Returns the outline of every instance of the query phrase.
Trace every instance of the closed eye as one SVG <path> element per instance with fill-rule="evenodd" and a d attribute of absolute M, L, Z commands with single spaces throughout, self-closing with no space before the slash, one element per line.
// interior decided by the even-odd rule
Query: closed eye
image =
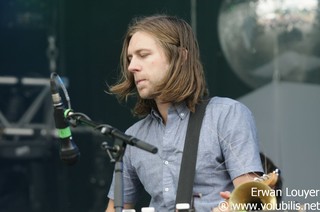
<path fill-rule="evenodd" d="M 133 57 L 134 56 L 140 58 L 145 58 L 151 54 L 148 50 L 142 49 L 137 51 L 133 54 L 128 54 L 127 58 L 128 62 L 132 62 L 131 61 Z"/>
<path fill-rule="evenodd" d="M 144 58 L 148 56 L 150 54 L 148 53 L 143 53 L 139 55 L 139 57 Z"/>

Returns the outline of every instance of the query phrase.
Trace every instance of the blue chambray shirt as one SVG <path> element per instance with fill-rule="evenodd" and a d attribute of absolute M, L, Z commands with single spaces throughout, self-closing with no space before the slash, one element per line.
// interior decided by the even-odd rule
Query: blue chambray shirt
<path fill-rule="evenodd" d="M 194 204 L 196 211 L 203 212 L 209 211 L 218 204 L 222 200 L 219 193 L 221 191 L 232 191 L 233 187 L 232 180 L 241 175 L 250 172 L 263 172 L 259 155 L 259 149 L 254 119 L 248 108 L 239 102 L 228 98 L 215 97 L 210 100 L 207 106 L 200 134 L 194 186 L 193 192 L 202 194 L 202 198 L 196 198 Z M 155 146 L 159 149 L 157 154 L 152 154 L 132 146 L 127 146 L 123 161 L 124 187 L 124 203 L 135 203 L 139 197 L 139 191 L 143 185 L 145 189 L 151 196 L 150 206 L 155 207 L 157 212 L 175 211 L 175 201 L 181 162 L 190 111 L 184 103 L 179 105 L 171 107 L 168 112 L 167 122 L 164 126 L 161 116 L 156 111 L 152 111 L 148 116 L 134 124 L 125 132 Z M 108 197 L 114 200 L 114 178 L 109 191 Z"/>

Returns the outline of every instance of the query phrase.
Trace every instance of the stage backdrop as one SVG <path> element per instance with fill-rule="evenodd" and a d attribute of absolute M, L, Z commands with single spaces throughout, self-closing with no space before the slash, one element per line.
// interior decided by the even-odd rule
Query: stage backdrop
<path fill-rule="evenodd" d="M 125 105 L 119 104 L 115 98 L 105 93 L 108 84 L 114 83 L 119 69 L 119 60 L 123 36 L 129 22 L 133 17 L 161 13 L 179 16 L 191 23 L 193 18 L 195 28 L 198 38 L 203 62 L 211 95 L 227 96 L 233 98 L 237 98 L 253 90 L 236 76 L 227 63 L 221 50 L 218 39 L 217 26 L 218 13 L 221 1 L 203 0 L 199 1 L 177 0 L 141 0 L 137 1 L 123 0 L 99 0 L 91 1 L 81 0 L 75 1 L 51 0 L 46 2 L 40 1 L 32 1 L 6 0 L 0 2 L 0 75 L 5 76 L 41 78 L 49 78 L 50 74 L 49 59 L 54 59 L 57 73 L 68 80 L 67 90 L 70 96 L 72 107 L 75 111 L 84 113 L 91 117 L 96 122 L 108 124 L 123 131 L 137 120 L 131 116 L 132 101 Z M 79 147 L 81 154 L 80 160 L 72 167 L 67 166 L 59 160 L 58 140 L 54 137 L 39 133 L 23 143 L 27 147 L 34 145 L 36 141 L 42 141 L 45 145 L 45 154 L 38 157 L 25 158 L 15 155 L 9 158 L 0 154 L 2 174 L 1 182 L 9 187 L 0 191 L 0 210 L 5 208 L 7 212 L 20 210 L 27 211 L 77 212 L 102 211 L 107 201 L 107 192 L 112 179 L 113 165 L 107 155 L 100 147 L 105 138 L 87 128 L 75 128 L 73 132 L 74 141 Z M 7 102 L 12 102 L 17 109 L 11 121 L 16 121 L 34 100 L 35 94 L 39 90 L 17 84 L 1 86 L 1 111 L 6 117 L 12 108 Z M 6 146 L 13 144 L 13 150 L 21 148 L 20 137 L 11 138 L 7 140 L 1 138 L 0 143 Z M 38 116 L 50 116 L 52 112 L 51 104 L 49 98 L 49 104 L 44 105 Z M 48 36 L 55 36 L 55 50 L 53 55 L 51 50 L 48 59 Z M 149 195 L 143 194 L 137 208 L 147 205 Z M 45 128 L 53 129 L 53 120 L 46 123 Z M 18 98 L 19 102 L 15 102 L 13 96 Z"/>

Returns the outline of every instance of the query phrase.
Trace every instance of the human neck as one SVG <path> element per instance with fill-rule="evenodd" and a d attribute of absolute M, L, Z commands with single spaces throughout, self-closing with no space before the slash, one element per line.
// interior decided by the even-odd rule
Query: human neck
<path fill-rule="evenodd" d="M 173 104 L 169 103 L 165 103 L 160 101 L 161 100 L 156 100 L 157 108 L 163 120 L 163 124 L 166 124 L 167 120 L 168 112 L 169 107 Z"/>

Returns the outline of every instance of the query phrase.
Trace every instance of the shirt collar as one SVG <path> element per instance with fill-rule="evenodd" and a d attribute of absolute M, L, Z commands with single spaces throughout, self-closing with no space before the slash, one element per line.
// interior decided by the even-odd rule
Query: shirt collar
<path fill-rule="evenodd" d="M 182 120 L 186 118 L 190 112 L 185 102 L 183 102 L 179 104 L 173 106 L 172 109 Z M 170 113 L 170 109 L 171 109 L 170 107 L 169 111 Z"/>
<path fill-rule="evenodd" d="M 153 108 L 151 110 L 150 116 L 151 114 L 151 117 L 161 122 L 162 122 L 162 118 L 158 112 L 158 111 Z"/>
<path fill-rule="evenodd" d="M 185 102 L 182 102 L 182 103 L 175 105 L 169 108 L 168 114 L 171 113 L 176 113 L 182 120 L 186 118 L 190 112 L 190 111 Z M 162 117 L 161 116 L 158 112 L 158 111 L 153 108 L 152 108 L 151 112 L 151 116 L 156 119 L 160 121 L 162 121 Z"/>

